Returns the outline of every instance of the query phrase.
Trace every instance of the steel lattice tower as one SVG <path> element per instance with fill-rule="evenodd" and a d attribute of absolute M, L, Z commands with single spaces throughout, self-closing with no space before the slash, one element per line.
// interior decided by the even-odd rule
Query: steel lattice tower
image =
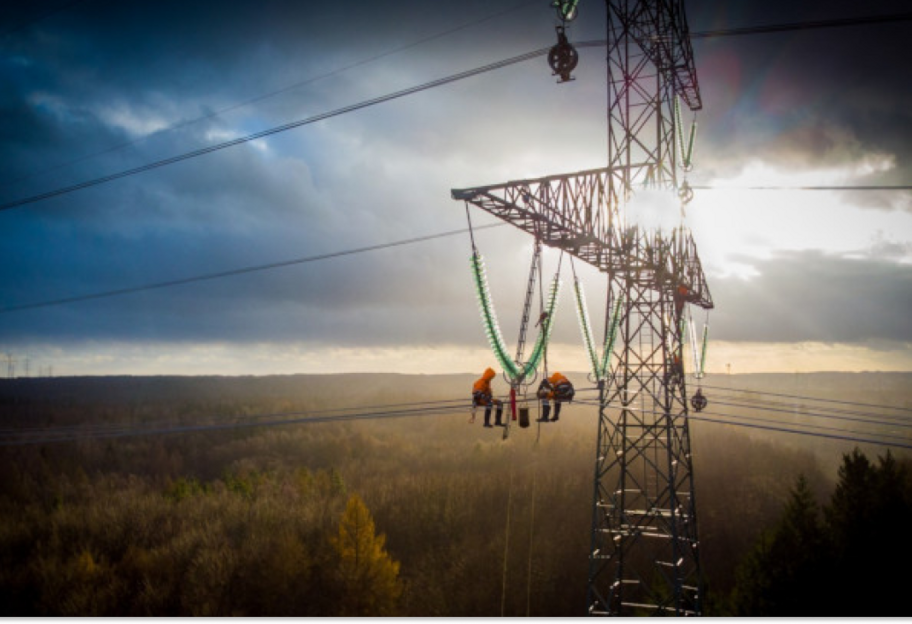
<path fill-rule="evenodd" d="M 600 385 L 598 439 L 595 469 L 588 602 L 590 615 L 701 614 L 702 591 L 686 387 L 680 366 L 683 361 L 681 316 L 685 303 L 708 309 L 714 307 L 691 233 L 683 225 L 669 232 L 627 226 L 627 202 L 637 189 L 652 188 L 687 193 L 679 182 L 675 95 L 692 111 L 702 107 L 682 0 L 607 0 L 608 168 L 452 191 L 452 198 L 473 204 L 526 231 L 546 245 L 562 249 L 606 273 L 610 284 L 606 311 L 618 297 L 624 297 L 610 375 Z"/>

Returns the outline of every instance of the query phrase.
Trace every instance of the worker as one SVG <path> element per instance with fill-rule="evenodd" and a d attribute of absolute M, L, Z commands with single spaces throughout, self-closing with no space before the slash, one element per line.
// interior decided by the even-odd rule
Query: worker
<path fill-rule="evenodd" d="M 690 294 L 690 289 L 684 283 L 678 285 L 673 295 L 673 299 L 675 311 L 675 318 L 676 322 L 680 323 L 680 319 L 684 309 L 685 304 Z"/>
<path fill-rule="evenodd" d="M 497 406 L 496 417 L 496 426 L 504 426 L 502 421 L 503 409 L 503 402 L 493 397 L 491 382 L 497 374 L 492 368 L 488 367 L 484 372 L 481 378 L 474 383 L 472 396 L 473 406 L 485 406 L 485 412 L 484 427 L 491 428 L 490 418 L 493 404 Z"/>
<path fill-rule="evenodd" d="M 684 380 L 684 368 L 680 356 L 677 354 L 673 354 L 672 361 L 668 372 L 665 377 L 665 381 L 666 385 L 670 385 L 683 384 Z"/>
<path fill-rule="evenodd" d="M 555 402 L 553 418 L 550 418 L 550 423 L 559 420 L 562 402 L 572 402 L 575 392 L 572 384 L 564 375 L 559 372 L 555 372 L 549 378 L 543 379 L 539 387 L 537 395 L 542 401 L 542 415 L 538 422 L 549 422 L 549 417 L 551 413 L 551 400 Z"/>

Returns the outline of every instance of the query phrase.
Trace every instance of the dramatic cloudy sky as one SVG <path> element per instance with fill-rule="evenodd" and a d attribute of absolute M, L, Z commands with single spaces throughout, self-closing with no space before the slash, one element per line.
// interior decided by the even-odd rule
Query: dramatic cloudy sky
<path fill-rule="evenodd" d="M 466 227 L 464 207 L 450 198 L 450 189 L 602 166 L 606 159 L 604 49 L 587 48 L 572 83 L 557 86 L 543 57 L 154 170 L 0 211 L 0 309 L 404 240 Z M 754 185 L 909 185 L 912 175 L 912 70 L 907 60 L 912 21 L 898 23 L 695 40 L 693 45 L 704 101 L 691 184 L 732 189 L 699 191 L 688 212 L 718 308 L 710 315 L 710 371 L 912 370 L 912 195 L 905 192 L 746 191 Z M 367 100 L 553 44 L 555 20 L 546 0 L 341 0 L 328 2 L 6 1 L 0 24 L 0 206 Z M 490 365 L 468 271 L 469 237 L 460 235 L 238 276 L 46 307 L 0 312 L 0 375 L 10 353 L 19 375 L 114 373 L 269 373 L 360 371 L 468 372 Z M 907 0 L 737 0 L 686 0 L 691 31 L 900 13 L 909 9 Z M 506 338 L 514 341 L 532 243 L 525 235 L 506 226 L 478 232 Z M 552 358 L 571 371 L 586 368 L 569 295 L 560 308 Z M 571 40 L 601 39 L 604 34 L 604 3 L 582 0 Z M 584 268 L 594 318 L 601 284 L 594 273 Z M 475 225 L 495 222 L 475 210 Z M 548 253 L 545 270 L 554 270 L 557 255 Z"/>

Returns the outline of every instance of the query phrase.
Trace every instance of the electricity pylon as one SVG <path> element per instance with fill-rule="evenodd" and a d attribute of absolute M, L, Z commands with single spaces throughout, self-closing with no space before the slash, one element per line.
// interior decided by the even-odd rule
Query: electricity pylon
<path fill-rule="evenodd" d="M 622 303 L 611 368 L 606 380 L 601 379 L 597 453 L 595 464 L 588 611 L 594 615 L 629 615 L 646 614 L 701 615 L 702 589 L 686 385 L 684 380 L 682 325 L 684 307 L 689 304 L 710 310 L 713 304 L 692 235 L 683 225 L 670 231 L 633 226 L 637 215 L 628 213 L 628 201 L 641 187 L 677 192 L 685 203 L 691 193 L 679 174 L 689 163 L 690 146 L 685 149 L 677 101 L 696 111 L 702 105 L 682 0 L 607 0 L 608 166 L 604 168 L 452 191 L 452 197 L 474 205 L 530 233 L 541 243 L 566 251 L 607 274 L 609 285 L 606 317 L 619 297 Z"/>

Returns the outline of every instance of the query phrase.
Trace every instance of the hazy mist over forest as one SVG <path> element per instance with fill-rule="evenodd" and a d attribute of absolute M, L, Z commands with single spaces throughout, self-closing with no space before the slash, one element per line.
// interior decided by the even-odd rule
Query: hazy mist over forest
<path fill-rule="evenodd" d="M 0 605 L 4 615 L 236 615 L 571 616 L 585 613 L 597 408 L 583 403 L 588 391 L 584 377 L 570 374 L 580 392 L 555 423 L 511 428 L 510 439 L 469 420 L 470 375 L 366 375 L 253 377 L 113 377 L 0 380 L 0 471 Z M 845 456 L 857 447 L 870 462 L 864 505 L 878 518 L 877 487 L 887 488 L 891 518 L 908 520 L 912 502 L 909 450 L 892 447 L 896 468 L 878 468 L 888 446 L 709 422 L 710 418 L 855 438 L 886 439 L 909 447 L 908 419 L 912 409 L 912 374 L 820 374 L 714 376 L 705 379 L 706 419 L 690 421 L 707 614 L 903 615 L 892 603 L 865 600 L 838 610 L 833 602 L 805 600 L 810 582 L 799 574 L 820 560 L 792 544 L 787 553 L 806 553 L 801 565 L 770 559 L 771 545 L 827 535 L 826 553 L 844 552 L 832 545 L 884 537 L 878 526 L 839 524 Z M 397 405 L 453 400 L 451 410 L 436 414 L 432 405 L 395 418 L 321 422 L 318 417 L 395 411 Z M 883 569 L 904 546 L 895 544 L 843 555 L 855 565 Z M 905 413 L 841 406 L 866 416 L 853 416 L 788 396 L 822 398 L 905 408 Z M 829 560 L 830 586 L 852 579 L 855 569 Z M 811 528 L 791 539 L 795 516 Z M 356 565 L 353 551 L 373 553 Z M 767 415 L 756 408 L 779 406 Z"/>

